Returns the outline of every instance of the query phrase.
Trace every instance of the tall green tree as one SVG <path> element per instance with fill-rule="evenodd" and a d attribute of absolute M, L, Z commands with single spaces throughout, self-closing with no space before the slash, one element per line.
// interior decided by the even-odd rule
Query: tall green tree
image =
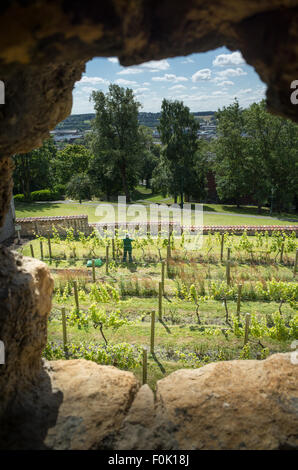
<path fill-rule="evenodd" d="M 76 144 L 68 144 L 62 149 L 58 151 L 55 159 L 53 162 L 53 170 L 57 183 L 66 185 L 69 182 L 73 175 L 85 173 L 87 172 L 88 166 L 91 159 L 91 153 L 89 149 L 82 145 Z"/>
<path fill-rule="evenodd" d="M 163 153 L 164 157 L 168 163 L 172 176 L 174 196 L 176 200 L 177 193 L 181 196 L 181 206 L 183 209 L 184 195 L 185 191 L 188 186 L 194 162 L 195 155 L 198 149 L 197 132 L 199 128 L 199 124 L 190 112 L 189 108 L 179 101 L 172 101 L 164 99 L 162 103 L 160 122 L 158 128 L 163 146 Z"/>
<path fill-rule="evenodd" d="M 215 171 L 217 192 L 220 198 L 234 200 L 239 207 L 241 199 L 250 193 L 250 187 L 247 175 L 246 167 L 247 157 L 247 145 L 245 135 L 245 122 L 243 112 L 239 105 L 239 103 L 236 99 L 233 104 L 223 108 L 216 113 L 217 123 L 217 138 L 214 144 L 214 150 L 216 154 Z"/>
<path fill-rule="evenodd" d="M 123 88 L 115 84 L 111 84 L 107 95 L 100 91 L 93 91 L 91 97 L 96 112 L 96 116 L 92 123 L 92 151 L 96 156 L 101 153 L 109 166 L 120 176 L 123 191 L 129 203 L 131 198 L 130 194 L 138 180 L 140 163 L 140 140 L 138 120 L 138 112 L 141 105 L 136 101 L 132 90 L 128 88 Z"/>
<path fill-rule="evenodd" d="M 298 126 L 289 120 L 273 115 L 266 110 L 266 104 L 264 100 L 261 102 L 252 104 L 244 113 L 246 131 L 248 136 L 247 140 L 249 160 L 249 179 L 251 186 L 251 191 L 257 201 L 259 206 L 261 202 L 268 201 L 273 196 L 273 207 L 278 211 L 289 210 L 295 201 L 295 196 L 298 192 Z"/>
<path fill-rule="evenodd" d="M 140 165 L 140 171 L 139 169 L 141 179 L 146 181 L 146 189 L 150 188 L 153 172 L 157 165 L 159 161 L 160 157 L 160 145 L 154 144 L 153 139 L 152 130 L 148 127 L 142 125 L 139 126 L 140 144 L 140 156 L 141 160 Z"/>
<path fill-rule="evenodd" d="M 14 193 L 23 193 L 28 200 L 32 191 L 43 189 L 52 189 L 55 182 L 55 179 L 52 170 L 52 163 L 56 155 L 56 148 L 52 137 L 44 141 L 42 146 L 28 153 L 22 154 L 18 154 L 14 156 L 14 162 L 15 166 L 13 178 L 14 180 Z"/>

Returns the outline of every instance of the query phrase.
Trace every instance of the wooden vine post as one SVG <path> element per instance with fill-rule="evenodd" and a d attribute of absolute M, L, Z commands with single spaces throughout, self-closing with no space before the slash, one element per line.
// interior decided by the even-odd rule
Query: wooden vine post
<path fill-rule="evenodd" d="M 231 282 L 230 269 L 231 265 L 231 261 L 229 259 L 226 263 L 226 273 L 227 285 L 229 286 Z"/>
<path fill-rule="evenodd" d="M 77 281 L 75 280 L 73 281 L 74 289 L 74 293 L 76 308 L 77 311 L 79 311 L 79 303 L 78 294 Z"/>
<path fill-rule="evenodd" d="M 51 245 L 50 235 L 48 233 L 48 242 L 49 256 L 50 260 L 52 258 L 52 254 Z"/>
<path fill-rule="evenodd" d="M 151 330 L 150 347 L 150 353 L 153 354 L 154 354 L 154 349 L 155 331 L 155 311 L 152 311 L 151 316 Z"/>
<path fill-rule="evenodd" d="M 93 258 L 92 260 L 92 275 L 93 283 L 97 282 L 96 281 L 95 270 L 95 262 Z"/>
<path fill-rule="evenodd" d="M 40 254 L 42 261 L 43 259 L 44 256 L 43 255 L 43 245 L 41 240 L 40 243 Z"/>
<path fill-rule="evenodd" d="M 164 295 L 164 286 L 165 270 L 165 263 L 166 262 L 162 261 L 161 268 L 161 277 L 162 289 Z"/>
<path fill-rule="evenodd" d="M 159 317 L 159 321 L 163 320 L 162 319 L 162 294 L 163 296 L 162 282 L 159 282 L 159 303 L 158 307 Z"/>
<path fill-rule="evenodd" d="M 246 345 L 248 341 L 249 332 L 250 316 L 251 316 L 250 313 L 246 313 L 245 318 L 245 332 L 244 341 L 244 345 Z"/>
<path fill-rule="evenodd" d="M 284 240 L 281 245 L 280 258 L 280 263 L 284 262 L 283 261 L 284 244 Z"/>
<path fill-rule="evenodd" d="M 106 249 L 106 274 L 110 273 L 109 272 L 109 247 L 107 244 Z"/>
<path fill-rule="evenodd" d="M 33 259 L 34 257 L 34 252 L 32 244 L 30 244 L 31 255 Z"/>
<path fill-rule="evenodd" d="M 66 319 L 65 310 L 64 306 L 61 310 L 62 316 L 62 320 L 63 338 L 63 345 L 65 353 L 66 355 L 67 351 L 67 336 Z"/>
<path fill-rule="evenodd" d="M 112 239 L 112 257 L 114 261 L 115 259 L 115 241 L 113 237 Z"/>
<path fill-rule="evenodd" d="M 147 383 L 147 349 L 145 348 L 143 348 L 143 385 Z"/>
<path fill-rule="evenodd" d="M 170 247 L 171 246 L 167 245 L 167 261 L 166 259 L 167 265 L 167 276 L 169 279 L 170 275 L 170 259 L 171 255 L 170 251 Z"/>
<path fill-rule="evenodd" d="M 222 234 L 221 237 L 221 246 L 220 259 L 221 263 L 223 261 L 223 257 L 224 243 L 224 234 Z"/>
<path fill-rule="evenodd" d="M 295 276 L 298 269 L 298 249 L 296 249 L 296 254 L 294 268 L 294 276 Z"/>
<path fill-rule="evenodd" d="M 238 288 L 237 303 L 237 315 L 239 321 L 240 319 L 240 310 L 241 300 L 242 284 L 238 284 Z"/>

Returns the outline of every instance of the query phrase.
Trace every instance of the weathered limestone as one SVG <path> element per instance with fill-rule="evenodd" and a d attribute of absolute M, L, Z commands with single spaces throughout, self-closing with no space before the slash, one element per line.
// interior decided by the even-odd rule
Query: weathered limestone
<path fill-rule="evenodd" d="M 1 395 L 0 406 L 0 415 L 4 412 L 10 401 L 18 397 L 26 390 L 34 385 L 41 369 L 41 353 L 45 346 L 47 337 L 47 319 L 51 309 L 51 298 L 54 284 L 48 268 L 45 264 L 35 259 L 23 257 L 0 246 L 0 338 L 5 344 L 5 365 L 0 365 L 0 391 Z"/>
<path fill-rule="evenodd" d="M 34 388 L 23 393 L 22 401 L 18 401 L 11 408 L 10 414 L 0 427 L 0 448 L 19 449 L 112 449 L 120 450 L 149 449 L 157 450 L 186 449 L 298 449 L 298 366 L 292 363 L 290 353 L 274 355 L 263 361 L 248 360 L 213 363 L 199 369 L 179 370 L 158 382 L 156 397 L 147 385 L 141 387 L 132 373 L 121 371 L 114 367 L 102 366 L 86 360 L 54 361 L 45 363 Z"/>

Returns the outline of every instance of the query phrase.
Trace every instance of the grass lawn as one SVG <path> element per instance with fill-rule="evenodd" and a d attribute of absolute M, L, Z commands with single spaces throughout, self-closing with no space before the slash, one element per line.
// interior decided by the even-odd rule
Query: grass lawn
<path fill-rule="evenodd" d="M 218 205 L 209 205 L 204 205 L 204 212 L 214 212 L 212 213 L 204 213 L 203 218 L 204 225 L 290 225 L 298 223 L 298 218 L 291 214 L 287 214 L 288 218 L 295 219 L 295 222 L 284 220 L 285 215 L 273 219 L 264 217 L 259 218 L 256 208 L 246 207 L 238 209 L 234 206 Z M 95 216 L 96 204 L 93 200 L 82 204 L 76 203 L 63 204 L 65 203 L 25 203 L 15 202 L 16 218 L 33 217 L 61 216 L 72 215 L 88 215 L 88 222 L 100 222 L 100 217 Z M 147 199 L 147 204 L 151 202 L 159 202 Z M 127 220 L 133 220 L 133 217 L 128 217 Z M 105 204 L 101 200 L 98 204 Z M 258 217 L 253 217 L 253 215 L 258 215 Z M 115 212 L 117 216 L 117 207 Z M 236 215 L 227 214 L 232 213 Z M 264 213 L 268 214 L 268 211 Z"/>

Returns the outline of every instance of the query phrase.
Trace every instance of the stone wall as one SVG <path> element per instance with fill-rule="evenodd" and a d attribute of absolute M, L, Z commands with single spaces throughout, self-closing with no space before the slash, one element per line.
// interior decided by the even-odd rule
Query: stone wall
<path fill-rule="evenodd" d="M 21 226 L 21 237 L 25 238 L 28 237 L 32 237 L 38 234 L 42 236 L 52 236 L 53 232 L 53 226 L 57 230 L 60 235 L 66 235 L 66 230 L 70 228 L 74 228 L 74 233 L 82 232 L 86 235 L 89 235 L 91 231 L 90 227 L 88 224 L 88 215 L 79 215 L 77 216 L 65 216 L 39 217 L 17 218 L 15 223 Z"/>

